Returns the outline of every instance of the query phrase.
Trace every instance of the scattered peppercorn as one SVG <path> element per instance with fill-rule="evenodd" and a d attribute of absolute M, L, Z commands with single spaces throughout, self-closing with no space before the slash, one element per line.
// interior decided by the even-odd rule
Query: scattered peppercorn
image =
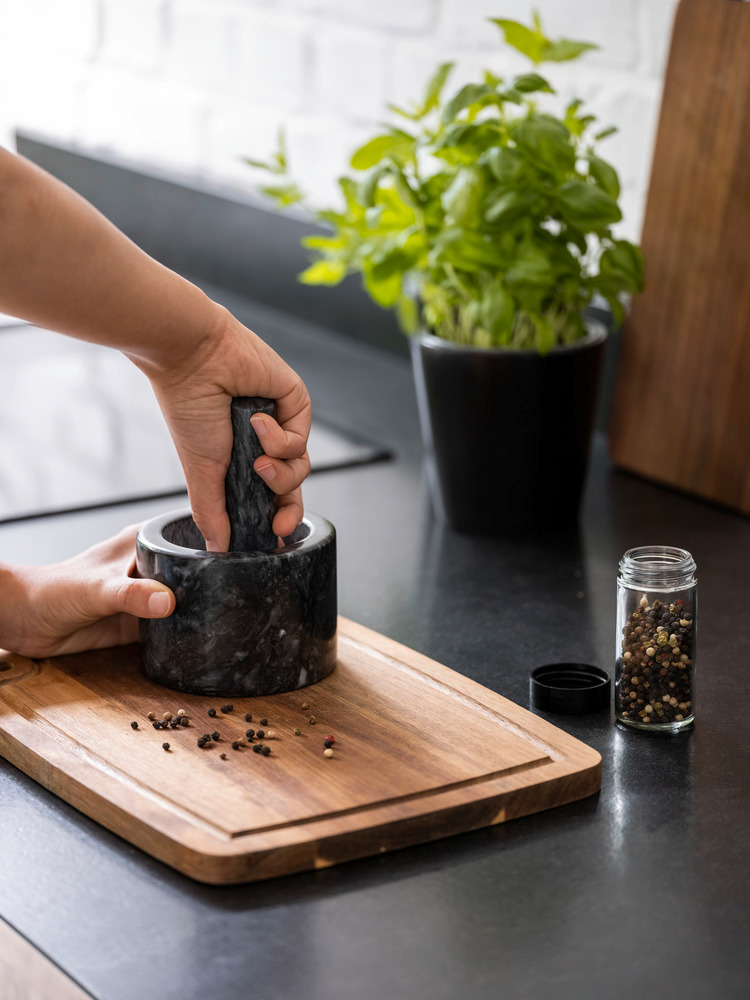
<path fill-rule="evenodd" d="M 334 756 L 334 750 L 330 748 L 326 748 L 323 753 L 324 753 L 324 756 L 329 757 L 329 758 Z"/>
<path fill-rule="evenodd" d="M 210 734 L 211 738 L 214 742 L 218 742 L 220 738 L 220 735 L 218 731 L 215 731 Z"/>
<path fill-rule="evenodd" d="M 331 740 L 330 739 L 326 739 L 323 744 L 326 749 L 331 748 L 333 744 Z"/>
<path fill-rule="evenodd" d="M 254 744 L 252 748 L 254 753 L 261 753 L 264 747 L 260 744 Z"/>
<path fill-rule="evenodd" d="M 169 727 L 174 730 L 180 727 L 180 720 L 175 718 L 169 723 Z"/>
<path fill-rule="evenodd" d="M 303 702 L 301 707 L 303 710 L 307 710 L 309 708 L 309 704 L 307 702 Z"/>
<path fill-rule="evenodd" d="M 231 745 L 233 750 L 239 750 L 240 748 L 240 742 L 238 741 L 233 741 Z"/>
<path fill-rule="evenodd" d="M 265 736 L 265 731 L 261 729 L 258 729 L 255 735 L 259 739 L 263 739 Z"/>
<path fill-rule="evenodd" d="M 297 728 L 295 728 L 294 731 L 293 730 L 295 736 L 301 736 L 301 729 Z"/>
<path fill-rule="evenodd" d="M 223 705 L 220 710 L 223 714 L 227 714 L 233 711 L 233 704 L 229 703 Z"/>
<path fill-rule="evenodd" d="M 272 739 L 276 738 L 276 732 L 270 729 L 266 731 L 266 739 Z"/>
<path fill-rule="evenodd" d="M 167 752 L 170 748 L 170 744 L 168 742 L 164 742 L 162 745 L 163 749 Z"/>
<path fill-rule="evenodd" d="M 246 722 L 248 722 L 248 723 L 252 721 L 252 714 L 248 713 L 246 713 L 244 717 Z"/>
<path fill-rule="evenodd" d="M 150 721 L 154 721 L 156 717 L 154 712 L 152 711 L 148 713 L 147 717 Z"/>
<path fill-rule="evenodd" d="M 266 718 L 262 718 L 258 721 L 261 726 L 267 726 L 268 724 L 268 719 Z"/>
<path fill-rule="evenodd" d="M 309 724 L 314 725 L 318 722 L 315 716 L 310 716 L 309 720 Z"/>
<path fill-rule="evenodd" d="M 130 725 L 133 730 L 137 730 L 138 728 L 138 722 L 136 721 L 131 721 Z"/>
<path fill-rule="evenodd" d="M 271 751 L 271 750 L 270 746 L 266 745 L 261 748 L 261 753 L 266 756 L 270 755 Z"/>
<path fill-rule="evenodd" d="M 162 719 L 167 722 L 171 721 L 173 717 L 171 712 L 165 711 L 162 716 Z"/>
<path fill-rule="evenodd" d="M 187 716 L 184 716 L 179 720 L 182 727 L 186 727 L 189 726 L 189 720 Z"/>
<path fill-rule="evenodd" d="M 223 760 L 227 760 L 227 754 L 222 752 L 220 755 L 220 759 Z"/>
<path fill-rule="evenodd" d="M 246 736 L 248 740 L 252 740 L 255 735 L 255 731 L 252 729 L 248 729 L 246 732 Z"/>
<path fill-rule="evenodd" d="M 153 721 L 152 726 L 156 729 L 160 729 L 162 724 L 158 721 Z"/>
<path fill-rule="evenodd" d="M 216 709 L 214 708 L 209 708 L 207 713 L 209 717 L 213 717 L 212 718 L 216 717 Z"/>
<path fill-rule="evenodd" d="M 326 740 L 330 741 L 331 745 L 335 744 L 336 741 L 334 736 L 330 734 L 326 736 Z"/>
<path fill-rule="evenodd" d="M 181 718 L 185 716 L 186 714 L 185 710 L 180 708 L 177 712 L 177 716 Z"/>

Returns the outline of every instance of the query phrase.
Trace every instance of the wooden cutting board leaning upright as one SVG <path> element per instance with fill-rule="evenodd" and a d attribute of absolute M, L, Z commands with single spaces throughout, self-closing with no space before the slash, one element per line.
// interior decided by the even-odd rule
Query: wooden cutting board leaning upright
<path fill-rule="evenodd" d="M 329 865 L 487 826 L 595 794 L 601 783 L 601 755 L 553 725 L 452 670 L 362 626 L 340 618 L 338 663 L 332 674 L 309 688 L 267 697 L 234 699 L 232 711 L 221 713 L 223 699 L 180 694 L 150 682 L 142 673 L 137 645 L 35 661 L 0 652 L 0 754 L 76 808 L 150 854 L 195 879 L 215 884 L 247 882 Z M 175 713 L 185 710 L 190 726 L 154 730 L 147 714 Z M 255 752 L 244 737 L 248 728 L 274 731 L 276 737 L 253 741 L 272 748 L 269 757 Z M 215 730 L 221 738 L 202 749 L 196 739 Z M 324 756 L 324 739 L 334 735 L 333 756 Z"/>
<path fill-rule="evenodd" d="M 634 302 L 624 328 L 610 431 L 610 451 L 614 462 L 621 467 L 750 514 L 750 4 L 728 0 L 682 0 L 677 7 L 648 195 L 642 239 L 646 268 L 646 289 Z"/>

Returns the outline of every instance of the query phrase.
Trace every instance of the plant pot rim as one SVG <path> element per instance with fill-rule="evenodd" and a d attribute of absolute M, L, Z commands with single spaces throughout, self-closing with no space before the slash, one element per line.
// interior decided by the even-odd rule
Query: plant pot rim
<path fill-rule="evenodd" d="M 546 357 L 588 348 L 605 341 L 608 335 L 608 330 L 603 322 L 595 318 L 584 317 L 584 322 L 588 332 L 586 336 L 570 344 L 564 345 L 557 345 L 544 354 L 534 349 L 526 349 L 499 347 L 495 346 L 486 347 L 467 344 L 461 344 L 444 339 L 425 329 L 420 329 L 410 336 L 411 340 L 426 348 L 478 354 L 486 354 Z"/>

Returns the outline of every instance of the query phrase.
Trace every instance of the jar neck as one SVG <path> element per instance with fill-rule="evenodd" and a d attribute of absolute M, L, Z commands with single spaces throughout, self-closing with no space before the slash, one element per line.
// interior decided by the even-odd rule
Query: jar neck
<path fill-rule="evenodd" d="M 691 587 L 696 583 L 696 564 L 691 554 L 684 549 L 667 546 L 642 546 L 628 550 L 623 556 L 619 565 L 620 578 L 624 584 L 654 590 L 668 590 Z"/>

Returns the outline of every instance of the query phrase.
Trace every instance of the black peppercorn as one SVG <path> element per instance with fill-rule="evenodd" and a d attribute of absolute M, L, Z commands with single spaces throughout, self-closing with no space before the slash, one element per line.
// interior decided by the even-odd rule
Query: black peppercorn
<path fill-rule="evenodd" d="M 170 748 L 170 744 L 168 742 L 164 742 L 162 745 L 163 749 L 167 752 Z"/>
<path fill-rule="evenodd" d="M 234 704 L 228 703 L 220 707 L 222 708 L 220 710 L 224 715 L 233 711 Z"/>
<path fill-rule="evenodd" d="M 216 731 L 215 731 L 210 734 L 213 741 L 218 742 L 220 738 L 220 734 Z"/>
<path fill-rule="evenodd" d="M 252 721 L 252 714 L 248 713 L 246 713 L 244 717 L 246 722 L 248 722 L 248 723 Z"/>
<path fill-rule="evenodd" d="M 254 753 L 261 753 L 263 748 L 261 744 L 254 744 L 252 748 Z"/>
<path fill-rule="evenodd" d="M 326 739 L 324 741 L 324 746 L 325 748 L 329 748 L 333 746 L 332 740 Z"/>
<path fill-rule="evenodd" d="M 268 724 L 268 720 L 267 718 L 263 718 L 259 720 L 259 724 L 262 726 L 267 726 Z"/>
<path fill-rule="evenodd" d="M 162 728 L 161 727 L 161 725 L 159 721 L 154 721 L 152 724 L 153 728 L 158 729 Z"/>
<path fill-rule="evenodd" d="M 209 708 L 207 713 L 209 717 L 213 718 L 216 717 L 216 709 L 214 708 Z"/>
<path fill-rule="evenodd" d="M 245 734 L 248 740 L 252 740 L 255 735 L 255 731 L 252 729 L 248 729 Z"/>
<path fill-rule="evenodd" d="M 138 728 L 138 722 L 136 721 L 131 721 L 130 725 L 133 730 L 137 730 Z"/>
<path fill-rule="evenodd" d="M 227 760 L 227 757 L 226 753 L 221 753 L 220 755 L 220 759 L 225 760 Z"/>
<path fill-rule="evenodd" d="M 261 753 L 266 756 L 270 755 L 271 751 L 271 747 L 267 745 L 264 745 L 261 749 Z"/>
<path fill-rule="evenodd" d="M 233 741 L 231 745 L 233 750 L 238 750 L 240 749 L 240 745 L 239 741 Z"/>
<path fill-rule="evenodd" d="M 187 716 L 185 716 L 180 718 L 180 726 L 185 727 L 189 726 L 189 720 Z"/>
<path fill-rule="evenodd" d="M 265 735 L 265 731 L 261 729 L 259 729 L 256 733 L 256 738 L 261 739 L 263 739 Z"/>

